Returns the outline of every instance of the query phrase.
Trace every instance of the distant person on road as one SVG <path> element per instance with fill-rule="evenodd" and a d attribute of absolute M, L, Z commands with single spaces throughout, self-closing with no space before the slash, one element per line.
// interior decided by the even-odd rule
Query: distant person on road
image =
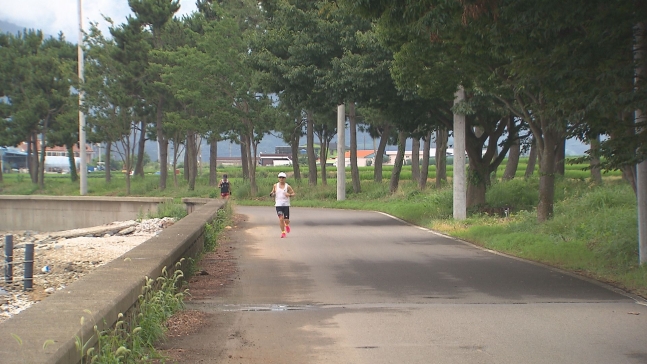
<path fill-rule="evenodd" d="M 224 199 L 228 199 L 231 193 L 231 189 L 227 174 L 224 174 L 218 185 L 220 189 L 221 193 L 221 198 Z"/>
<path fill-rule="evenodd" d="M 289 219 L 290 213 L 289 209 L 290 205 L 290 197 L 294 196 L 295 193 L 291 186 L 286 183 L 286 175 L 283 171 L 278 174 L 279 182 L 273 185 L 273 187 L 270 196 L 275 198 L 275 207 L 279 220 L 279 224 L 281 231 L 281 238 L 286 238 L 286 233 L 290 233 Z"/>

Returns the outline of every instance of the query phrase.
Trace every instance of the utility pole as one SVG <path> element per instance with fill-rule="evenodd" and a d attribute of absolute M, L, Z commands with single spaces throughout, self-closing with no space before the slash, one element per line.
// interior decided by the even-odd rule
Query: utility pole
<path fill-rule="evenodd" d="M 79 144 L 80 166 L 80 195 L 87 195 L 87 166 L 85 120 L 85 116 L 82 109 L 84 96 L 82 89 L 79 89 Z M 83 29 L 82 6 L 82 0 L 78 0 L 79 22 L 79 36 L 77 48 L 78 52 L 78 75 L 81 87 L 84 81 L 84 64 L 83 60 L 84 58 L 82 46 L 83 42 Z"/>
<path fill-rule="evenodd" d="M 639 264 L 644 265 L 647 261 L 647 161 L 642 161 L 636 165 L 636 185 L 638 228 L 639 252 Z M 642 65 L 644 54 L 644 47 L 647 43 L 644 38 L 645 34 L 645 23 L 639 23 L 634 27 L 635 37 L 634 49 L 635 71 L 635 75 L 634 84 L 635 88 L 644 87 L 640 81 L 640 77 L 644 77 L 645 73 L 644 66 Z M 639 124 L 644 121 L 645 116 L 642 110 L 636 108 L 634 123 Z M 644 132 L 644 128 L 637 128 L 636 133 Z"/>
<path fill-rule="evenodd" d="M 337 122 L 338 137 L 337 154 L 337 200 L 341 201 L 345 200 L 345 130 L 345 105 L 343 104 L 338 105 Z M 325 164 L 325 161 L 321 162 Z"/>
<path fill-rule="evenodd" d="M 465 154 L 466 148 L 465 144 L 466 140 L 465 131 L 466 123 L 464 114 L 459 114 L 455 112 L 453 117 L 454 141 L 453 172 L 453 218 L 457 220 L 466 220 L 466 178 L 465 171 L 466 161 Z M 464 101 L 465 95 L 463 86 L 459 84 L 459 87 L 455 94 L 454 106 Z"/>

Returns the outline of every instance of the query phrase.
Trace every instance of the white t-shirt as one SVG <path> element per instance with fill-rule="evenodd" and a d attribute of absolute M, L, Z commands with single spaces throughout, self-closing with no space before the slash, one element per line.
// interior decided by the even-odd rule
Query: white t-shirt
<path fill-rule="evenodd" d="M 289 186 L 286 182 L 284 188 L 280 188 L 280 183 L 277 183 L 275 189 L 275 206 L 290 206 L 290 197 L 287 195 Z"/>

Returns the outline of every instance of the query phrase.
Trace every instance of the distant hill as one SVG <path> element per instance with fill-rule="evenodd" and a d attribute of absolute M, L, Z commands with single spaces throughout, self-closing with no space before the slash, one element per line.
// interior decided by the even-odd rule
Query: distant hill
<path fill-rule="evenodd" d="M 266 135 L 258 146 L 258 153 L 274 153 L 275 147 L 289 145 L 274 135 Z M 240 146 L 226 141 L 222 141 L 218 143 L 218 155 L 222 157 L 240 157 Z M 566 156 L 582 156 L 589 147 L 574 139 L 571 139 L 566 141 Z M 357 139 L 358 149 L 363 150 L 373 149 L 373 141 L 367 133 L 358 132 Z M 147 141 L 145 147 L 145 151 L 150 157 L 154 161 L 158 160 L 157 143 L 153 141 Z M 206 163 L 209 159 L 209 145 L 203 142 L 201 149 L 202 161 Z M 406 149 L 411 151 L 411 140 L 408 139 Z M 397 150 L 397 146 L 387 146 L 386 150 Z M 347 129 L 346 138 L 346 145 L 349 146 L 349 133 Z M 301 139 L 300 144 L 305 145 L 306 141 L 305 137 Z M 319 142 L 315 136 L 315 143 Z M 380 140 L 376 140 L 376 148 L 379 141 Z M 451 138 L 448 144 L 452 144 Z"/>
<path fill-rule="evenodd" d="M 0 20 L 0 33 L 7 33 L 16 34 L 25 30 L 26 27 L 15 25 L 15 24 Z M 45 39 L 46 38 L 52 37 L 51 35 L 44 33 L 43 35 Z M 30 29 L 32 28 L 28 28 L 26 29 Z"/>
<path fill-rule="evenodd" d="M 257 153 L 274 153 L 277 146 L 288 146 L 282 139 L 272 135 L 266 135 L 258 146 Z M 218 155 L 222 157 L 240 157 L 240 146 L 226 141 L 222 141 L 218 143 Z M 358 132 L 358 149 L 373 149 L 373 143 L 369 135 L 365 133 Z M 147 141 L 145 145 L 145 151 L 154 162 L 158 159 L 157 143 L 153 141 Z M 209 160 L 209 145 L 203 142 L 201 149 L 202 161 L 205 162 Z M 300 141 L 300 145 L 305 145 L 307 141 L 304 136 Z M 396 146 L 388 146 L 386 150 L 396 150 Z M 346 144 L 348 147 L 349 134 L 347 131 L 346 138 Z M 319 142 L 315 136 L 315 143 Z M 410 140 L 407 148 L 410 148 Z M 378 141 L 376 141 L 376 147 Z"/>
<path fill-rule="evenodd" d="M 5 33 L 10 33 L 15 34 L 23 30 L 23 27 L 18 26 L 14 24 L 4 21 L 0 20 L 0 32 Z"/>

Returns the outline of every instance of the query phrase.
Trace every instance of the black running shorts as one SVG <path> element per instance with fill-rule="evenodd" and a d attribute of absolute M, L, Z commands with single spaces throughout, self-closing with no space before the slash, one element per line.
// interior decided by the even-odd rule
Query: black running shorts
<path fill-rule="evenodd" d="M 290 216 L 289 210 L 289 206 L 276 206 L 277 215 L 280 217 L 281 216 L 285 217 L 283 218 L 285 219 L 289 219 L 289 214 Z"/>

